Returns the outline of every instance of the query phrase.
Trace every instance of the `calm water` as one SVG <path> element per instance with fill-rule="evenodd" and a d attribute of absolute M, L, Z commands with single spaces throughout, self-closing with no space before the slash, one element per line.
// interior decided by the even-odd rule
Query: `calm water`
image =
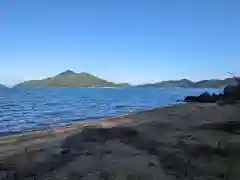
<path fill-rule="evenodd" d="M 136 88 L 127 88 L 125 89 L 20 89 L 0 90 L 0 133 L 4 134 L 6 132 L 24 132 L 36 130 L 46 129 L 58 126 L 63 126 L 86 121 L 90 121 L 115 116 L 146 110 L 158 107 L 163 107 L 172 105 L 177 103 L 177 100 L 182 100 L 187 95 L 197 95 L 205 91 L 200 89 L 178 89 Z M 218 90 L 208 90 L 212 93 Z"/>

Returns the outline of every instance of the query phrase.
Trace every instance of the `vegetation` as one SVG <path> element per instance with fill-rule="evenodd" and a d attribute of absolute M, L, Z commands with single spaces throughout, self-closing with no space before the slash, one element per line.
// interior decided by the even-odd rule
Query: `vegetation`
<path fill-rule="evenodd" d="M 72 71 L 68 70 L 68 71 L 63 72 L 55 76 L 40 80 L 34 80 L 26 81 L 15 86 L 16 87 L 26 88 L 33 87 L 41 87 L 39 88 L 48 87 L 102 87 L 129 87 L 132 85 L 125 83 L 113 83 L 95 76 L 88 73 L 83 72 L 81 73 L 76 73 Z M 135 86 L 136 87 L 143 87 L 172 88 L 176 87 L 187 88 L 211 88 L 222 89 L 227 86 L 230 85 L 236 85 L 237 80 L 236 82 L 237 77 L 231 77 L 233 78 L 229 78 L 222 80 L 215 79 L 209 80 L 204 80 L 196 82 L 187 79 L 175 80 L 164 81 L 155 83 L 144 84 Z"/>
<path fill-rule="evenodd" d="M 15 86 L 16 87 L 26 88 L 31 87 L 122 87 L 126 85 L 122 84 L 117 84 L 110 82 L 107 81 L 92 75 L 84 72 L 80 73 L 76 73 L 68 70 L 53 77 L 51 77 L 41 80 L 32 80 L 21 83 Z"/>
<path fill-rule="evenodd" d="M 148 84 L 138 85 L 141 87 L 170 87 L 168 88 L 173 87 L 192 87 L 194 83 L 189 80 L 185 79 L 181 79 L 183 80 L 176 80 L 164 81 L 156 83 Z"/>
<path fill-rule="evenodd" d="M 215 79 L 211 80 L 204 80 L 197 82 L 193 82 L 187 79 L 178 80 L 172 81 L 164 81 L 156 83 L 151 84 L 147 84 L 139 85 L 141 87 L 176 87 L 193 88 L 223 88 L 227 86 L 228 85 L 235 85 L 236 83 L 236 78 L 226 78 L 228 79 L 220 80 Z"/>

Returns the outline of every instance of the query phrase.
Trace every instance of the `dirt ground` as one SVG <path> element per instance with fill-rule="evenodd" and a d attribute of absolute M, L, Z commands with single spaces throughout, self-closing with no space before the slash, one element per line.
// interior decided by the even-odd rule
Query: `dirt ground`
<path fill-rule="evenodd" d="M 0 180 L 8 179 L 23 180 L 27 179 L 78 180 L 179 180 L 240 180 L 240 104 L 228 105 L 221 106 L 216 104 L 185 104 L 166 108 L 161 108 L 121 117 L 104 120 L 100 122 L 89 124 L 72 126 L 55 130 L 31 133 L 31 134 L 2 138 L 0 141 Z"/>

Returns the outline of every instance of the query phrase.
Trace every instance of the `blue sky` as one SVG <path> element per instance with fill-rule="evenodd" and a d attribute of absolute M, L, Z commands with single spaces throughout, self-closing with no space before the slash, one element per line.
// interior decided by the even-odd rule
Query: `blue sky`
<path fill-rule="evenodd" d="M 194 80 L 228 77 L 227 71 L 240 73 L 240 1 L 234 0 L 138 0 L 37 0 L 0 0 L 0 83 L 11 85 L 29 79 L 38 79 L 54 75 L 68 69 L 78 72 L 85 71 L 114 82 L 129 82 L 134 84 L 165 80 L 187 78 Z"/>

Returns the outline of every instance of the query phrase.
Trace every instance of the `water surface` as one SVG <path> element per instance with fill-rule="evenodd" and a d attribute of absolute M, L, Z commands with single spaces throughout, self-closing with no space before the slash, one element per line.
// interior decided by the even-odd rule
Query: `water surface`
<path fill-rule="evenodd" d="M 101 119 L 103 118 L 112 117 L 155 108 L 160 107 L 164 107 L 176 104 L 178 100 L 183 100 L 186 95 L 198 95 L 206 90 L 200 89 L 187 89 L 175 88 L 171 89 L 149 88 L 128 88 L 124 89 L 100 88 L 85 88 L 73 89 L 62 88 L 58 89 L 16 89 L 0 90 L 0 133 L 13 132 L 25 132 L 53 128 L 53 127 L 70 125 L 76 123 Z M 218 90 L 207 90 L 212 93 Z"/>

